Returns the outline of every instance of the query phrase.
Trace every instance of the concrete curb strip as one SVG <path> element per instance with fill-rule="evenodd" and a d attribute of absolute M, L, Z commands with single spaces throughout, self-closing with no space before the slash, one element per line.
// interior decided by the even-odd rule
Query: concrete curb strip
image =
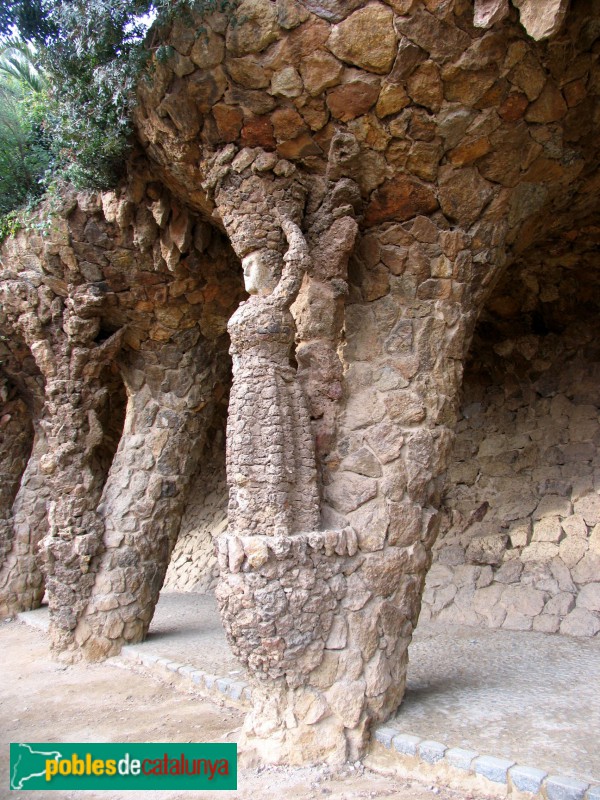
<path fill-rule="evenodd" d="M 193 685 L 194 689 L 211 698 L 223 701 L 238 708 L 248 709 L 250 705 L 251 692 L 250 687 L 246 682 L 210 674 L 198 669 L 191 665 L 174 661 L 145 652 L 134 646 L 127 646 L 122 649 L 120 656 L 108 660 L 117 666 L 129 667 L 138 664 L 148 668 L 160 668 L 176 676 L 178 680 Z"/>
<path fill-rule="evenodd" d="M 567 776 L 548 776 L 547 772 L 533 767 L 518 765 L 514 761 L 489 755 L 481 755 L 475 751 L 458 747 L 448 748 L 442 743 L 429 740 L 422 740 L 417 736 L 407 733 L 399 732 L 391 726 L 382 725 L 374 729 L 373 740 L 387 749 L 402 756 L 412 756 L 427 764 L 433 765 L 445 762 L 451 767 L 474 776 L 479 775 L 495 783 L 506 785 L 507 797 L 515 790 L 548 800 L 600 800 L 600 785 L 591 785 L 587 782 Z"/>

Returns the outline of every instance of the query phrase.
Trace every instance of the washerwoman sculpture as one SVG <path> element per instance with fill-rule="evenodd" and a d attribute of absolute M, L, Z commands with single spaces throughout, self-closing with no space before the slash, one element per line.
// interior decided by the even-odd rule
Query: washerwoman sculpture
<path fill-rule="evenodd" d="M 228 324 L 233 362 L 233 380 L 230 398 L 227 434 L 227 476 L 229 487 L 229 531 L 233 533 L 277 536 L 318 529 L 319 522 L 319 502 L 313 440 L 308 407 L 291 358 L 296 325 L 290 311 L 310 262 L 307 245 L 300 228 L 290 219 L 281 218 L 281 227 L 288 241 L 288 249 L 283 258 L 278 251 L 264 248 L 251 251 L 242 260 L 245 287 L 250 296 L 234 313 Z"/>

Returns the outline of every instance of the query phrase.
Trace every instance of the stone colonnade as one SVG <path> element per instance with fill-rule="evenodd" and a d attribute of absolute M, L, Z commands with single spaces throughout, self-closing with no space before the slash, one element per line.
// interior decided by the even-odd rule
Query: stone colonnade
<path fill-rule="evenodd" d="M 227 390 L 226 322 L 239 297 L 239 282 L 231 268 L 231 255 L 216 233 L 173 201 L 166 190 L 146 176 L 139 186 L 131 183 L 119 194 L 69 196 L 46 243 L 25 231 L 9 242 L 0 279 L 1 329 L 35 377 L 35 402 L 17 418 L 12 406 L 5 406 L 6 446 L 1 458 L 11 476 L 2 495 L 2 561 L 0 565 L 0 608 L 4 616 L 38 607 L 46 590 L 50 607 L 51 648 L 64 660 L 85 657 L 93 661 L 119 651 L 123 643 L 142 640 L 147 630 L 177 536 L 190 482 L 198 466 L 216 404 Z M 8 359 L 5 371 L 10 375 L 18 359 Z M 28 394 L 22 380 L 16 380 L 24 397 Z M 121 395 L 127 394 L 123 421 Z M 22 446 L 16 454 L 13 447 L 22 439 Z"/>
<path fill-rule="evenodd" d="M 141 82 L 134 123 L 149 162 L 143 179 L 133 166 L 127 187 L 96 200 L 79 199 L 64 209 L 56 236 L 31 259 L 24 234 L 9 246 L 8 257 L 25 268 L 2 274 L 7 295 L 2 330 L 26 342 L 46 383 L 40 423 L 49 446 L 33 450 L 49 493 L 49 529 L 43 545 L 54 647 L 72 657 L 101 658 L 146 634 L 214 402 L 228 380 L 226 323 L 242 296 L 230 250 L 205 219 L 224 229 L 239 258 L 247 254 L 239 231 L 250 221 L 254 237 L 283 258 L 282 212 L 300 227 L 310 259 L 292 310 L 296 332 L 295 358 L 278 364 L 278 377 L 299 382 L 308 404 L 314 438 L 321 519 L 314 529 L 283 532 L 230 530 L 218 540 L 221 580 L 218 595 L 227 636 L 251 675 L 253 707 L 244 727 L 244 748 L 273 763 L 360 757 L 372 723 L 390 716 L 403 697 L 409 643 L 419 615 L 422 590 L 437 532 L 442 484 L 451 448 L 464 360 L 477 315 L 504 266 L 553 228 L 578 227 L 597 189 L 598 144 L 591 125 L 597 110 L 599 67 L 591 0 L 565 18 L 566 2 L 536 16 L 530 2 L 405 2 L 350 3 L 242 0 L 235 21 L 218 11 L 202 21 L 202 37 L 178 20 L 166 37 L 174 53 Z M 103 377 L 107 363 L 118 363 L 129 396 L 125 429 L 107 477 L 95 468 L 94 451 L 102 440 Z M 264 338 L 290 333 L 266 324 Z"/>

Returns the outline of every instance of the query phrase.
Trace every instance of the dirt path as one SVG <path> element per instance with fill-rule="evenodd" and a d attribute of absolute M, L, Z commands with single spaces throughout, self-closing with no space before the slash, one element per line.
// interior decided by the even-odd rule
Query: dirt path
<path fill-rule="evenodd" d="M 13 741 L 91 741 L 216 741 L 230 739 L 243 720 L 240 714 L 175 690 L 167 685 L 109 665 L 78 665 L 66 667 L 50 660 L 45 634 L 11 621 L 0 625 L 0 737 L 0 799 L 27 798 L 35 800 L 135 800 L 130 792 L 74 792 L 58 797 L 57 792 L 9 792 L 8 787 L 8 742 Z M 392 778 L 379 776 L 359 766 L 334 770 L 327 768 L 274 768 L 240 771 L 237 792 L 145 792 L 134 795 L 155 800 L 190 800 L 197 798 L 252 800 L 294 800 L 366 798 L 381 800 L 464 800 L 464 796 L 415 783 L 406 784 Z"/>

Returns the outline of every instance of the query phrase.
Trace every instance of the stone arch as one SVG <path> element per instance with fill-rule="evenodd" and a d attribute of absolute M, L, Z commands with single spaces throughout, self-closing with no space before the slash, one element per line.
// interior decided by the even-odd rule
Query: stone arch
<path fill-rule="evenodd" d="M 600 527 L 600 500 L 597 480 L 600 433 L 598 409 L 600 273 L 598 269 L 598 228 L 592 218 L 551 237 L 525 251 L 505 273 L 490 296 L 479 319 L 467 362 L 456 443 L 448 474 L 443 531 L 437 543 L 425 593 L 424 617 L 442 621 L 594 637 L 600 630 Z"/>

